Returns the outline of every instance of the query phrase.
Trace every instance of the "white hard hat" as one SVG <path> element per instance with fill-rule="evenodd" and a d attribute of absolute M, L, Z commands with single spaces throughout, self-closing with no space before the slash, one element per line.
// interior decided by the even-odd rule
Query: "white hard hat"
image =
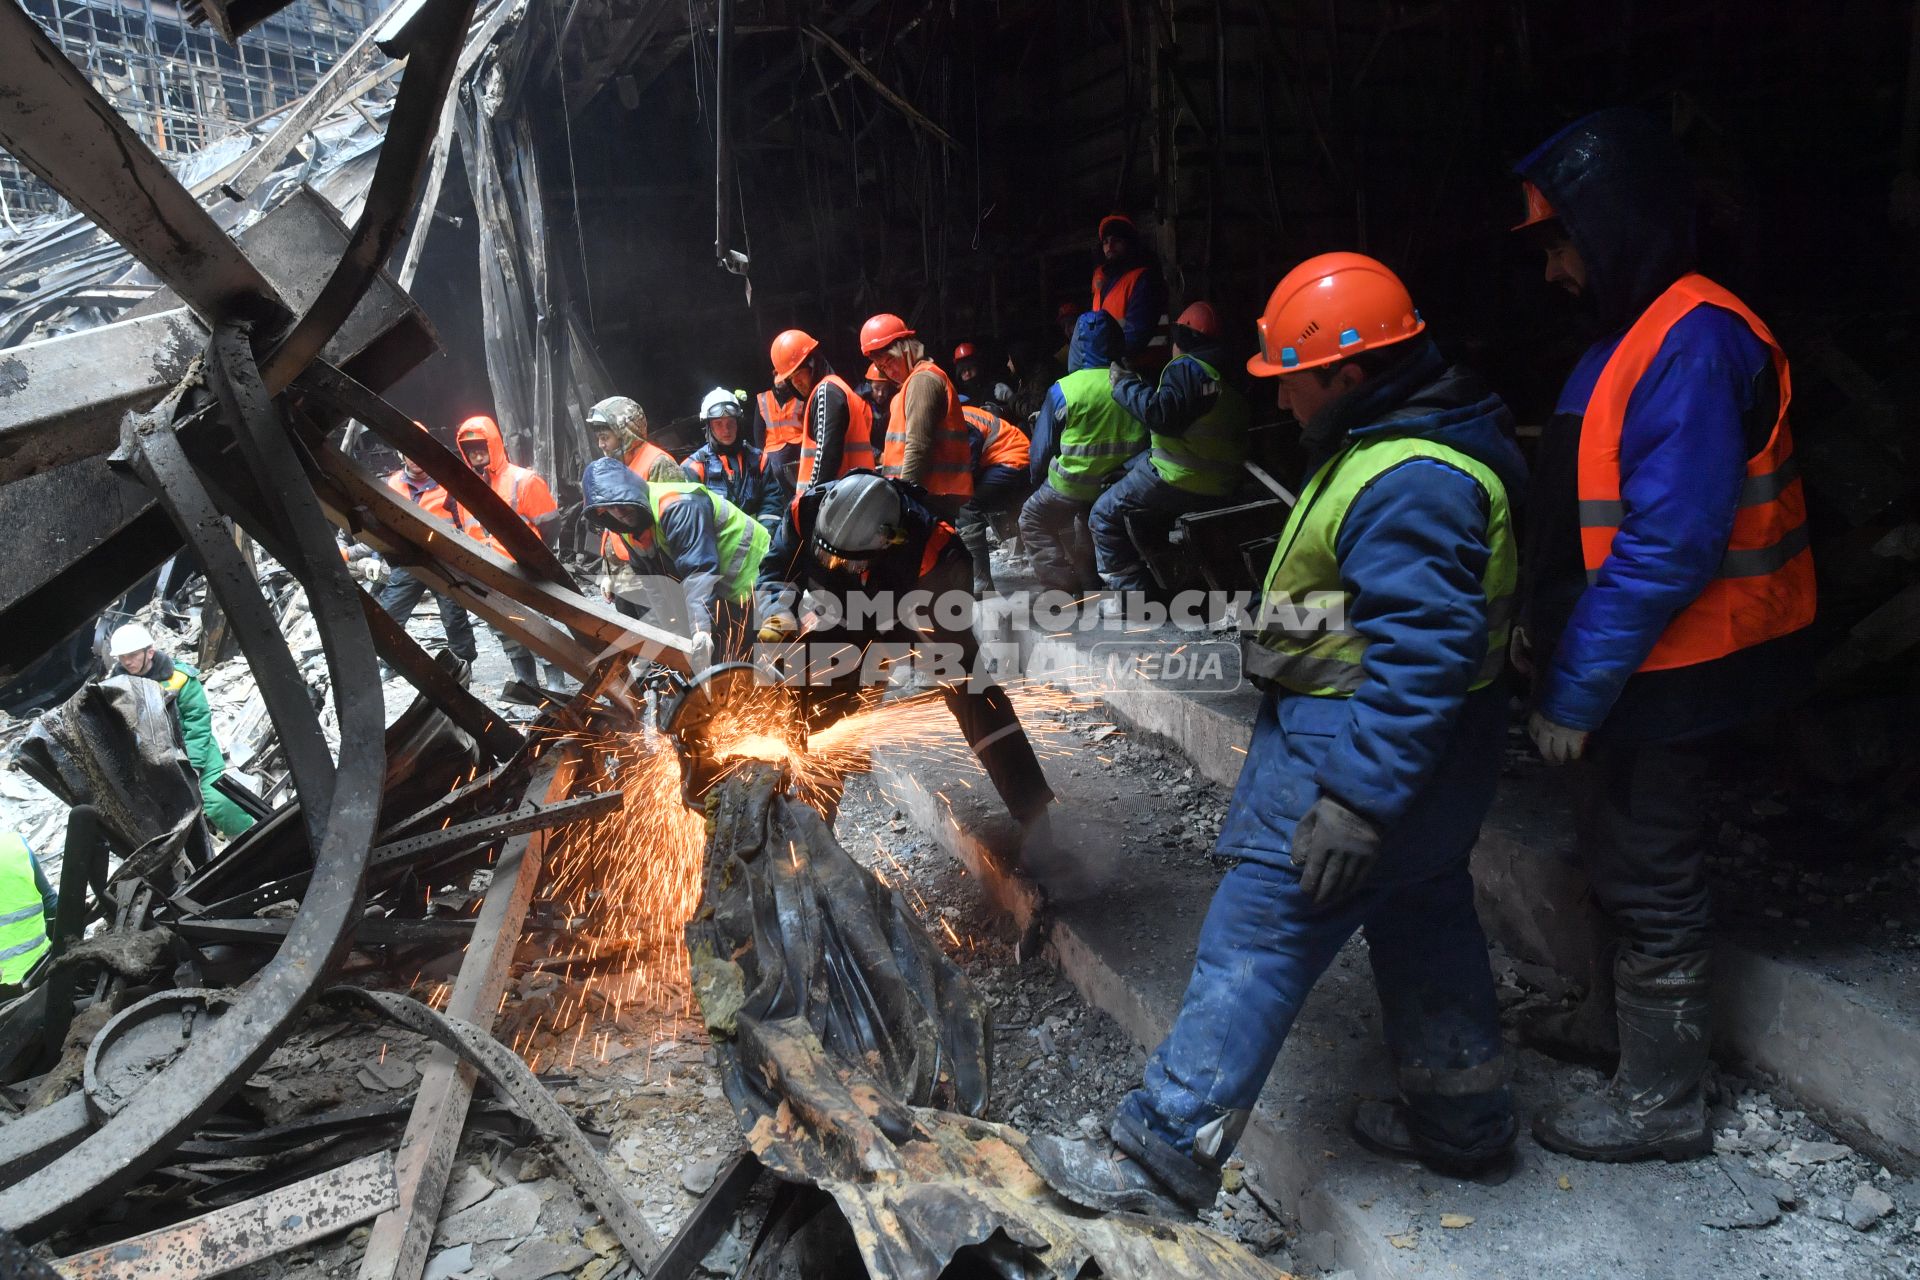
<path fill-rule="evenodd" d="M 145 626 L 137 622 L 123 624 L 113 632 L 109 644 L 110 656 L 117 658 L 141 652 L 156 645 L 155 638 Z"/>
<path fill-rule="evenodd" d="M 701 405 L 700 416 L 702 420 L 723 416 L 741 416 L 743 407 L 733 391 L 722 388 L 715 388 L 705 395 Z"/>

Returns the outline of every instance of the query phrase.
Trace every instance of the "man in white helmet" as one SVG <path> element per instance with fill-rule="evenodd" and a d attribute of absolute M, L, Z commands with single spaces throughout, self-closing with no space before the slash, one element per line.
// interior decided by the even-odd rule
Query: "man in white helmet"
<path fill-rule="evenodd" d="M 742 436 L 744 406 L 733 391 L 716 387 L 703 398 L 700 414 L 707 441 L 681 464 L 685 479 L 701 484 L 753 517 L 770 531 L 776 526 L 782 513 L 782 487 L 766 472 L 761 451 Z"/>
<path fill-rule="evenodd" d="M 810 487 L 794 500 L 775 532 L 773 546 L 761 564 L 756 594 L 762 645 L 802 639 L 810 667 L 851 645 L 863 651 L 885 638 L 910 644 L 919 656 L 944 655 L 961 675 L 942 679 L 941 694 L 1010 813 L 1021 823 L 1030 843 L 1047 828 L 1047 807 L 1054 798 L 1037 758 L 1006 693 L 996 684 L 969 678 L 977 670 L 979 646 L 972 629 L 972 559 L 952 524 L 936 515 L 919 485 L 857 470 L 835 481 Z M 803 689 L 816 728 L 859 706 L 863 663 L 833 662 L 829 665 L 846 670 L 823 687 Z M 844 623 L 811 627 L 804 636 L 797 610 L 803 593 L 837 598 Z M 878 611 L 845 608 L 855 593 L 891 605 Z"/>
<path fill-rule="evenodd" d="M 211 711 L 198 671 L 157 648 L 155 639 L 146 627 L 134 621 L 116 629 L 109 640 L 109 652 L 126 674 L 152 679 L 161 685 L 167 702 L 174 713 L 184 749 L 198 777 L 204 812 L 210 824 L 222 835 L 231 838 L 251 828 L 254 818 L 214 786 L 225 770 L 225 759 L 213 732 Z"/>

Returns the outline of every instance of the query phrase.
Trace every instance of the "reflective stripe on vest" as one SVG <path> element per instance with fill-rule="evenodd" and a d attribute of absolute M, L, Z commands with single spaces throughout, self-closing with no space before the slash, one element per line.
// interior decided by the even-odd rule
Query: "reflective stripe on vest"
<path fill-rule="evenodd" d="M 757 401 L 761 416 L 766 425 L 762 449 L 767 452 L 803 443 L 806 434 L 803 418 L 807 404 L 803 398 L 794 396 L 783 405 L 771 389 L 758 394 Z"/>
<path fill-rule="evenodd" d="M 656 526 L 660 528 L 665 510 L 690 495 L 703 495 L 711 504 L 716 522 L 720 586 L 716 596 L 737 604 L 750 597 L 758 567 L 770 544 L 770 535 L 764 526 L 726 499 L 701 483 L 685 481 L 674 483 L 648 482 L 646 487 Z"/>
<path fill-rule="evenodd" d="M 907 433 L 904 410 L 908 388 L 914 377 L 925 374 L 937 377 L 945 390 L 947 409 L 930 448 L 925 473 L 915 479 L 931 494 L 966 499 L 972 496 L 972 452 L 967 422 L 957 393 L 946 373 L 928 358 L 916 364 L 891 403 L 880 462 L 881 475 L 903 479 Z"/>
<path fill-rule="evenodd" d="M 1017 426 L 982 406 L 963 406 L 963 414 L 981 436 L 980 467 L 1002 466 L 1025 470 L 1030 464 L 1030 439 Z"/>
<path fill-rule="evenodd" d="M 817 440 L 820 390 L 830 384 L 841 392 L 848 408 L 848 423 L 843 441 L 839 469 L 834 476 L 826 477 L 820 483 L 837 479 L 856 469 L 875 470 L 877 461 L 872 442 L 872 406 L 836 374 L 828 374 L 820 380 L 808 398 L 796 488 L 804 489 L 815 482 L 814 472 L 818 462 L 819 446 Z"/>
<path fill-rule="evenodd" d="M 45 929 L 45 906 L 35 877 L 32 858 L 27 845 L 18 833 L 10 831 L 0 835 L 0 982 L 17 983 L 25 977 L 49 943 Z"/>
<path fill-rule="evenodd" d="M 1263 585 L 1261 629 L 1245 647 L 1245 671 L 1295 692 L 1317 696 L 1350 696 L 1364 684 L 1368 639 L 1350 625 L 1352 598 L 1344 589 L 1337 549 L 1342 526 L 1352 504 L 1367 487 L 1398 466 L 1424 458 L 1463 471 L 1479 485 L 1487 501 L 1489 558 L 1481 578 L 1488 645 L 1469 688 L 1484 688 L 1502 672 L 1512 622 L 1518 558 L 1506 492 L 1496 473 L 1468 455 L 1431 441 L 1402 437 L 1353 444 L 1322 466 L 1312 477 L 1286 524 Z"/>
<path fill-rule="evenodd" d="M 1583 557 L 1589 582 L 1596 580 L 1628 511 L 1621 495 L 1620 446 L 1626 412 L 1639 381 L 1652 364 L 1672 327 L 1699 305 L 1714 305 L 1737 315 L 1769 350 L 1779 386 L 1779 410 L 1768 441 L 1747 463 L 1729 543 L 1716 576 L 1689 605 L 1674 616 L 1638 670 L 1670 669 L 1710 661 L 1801 629 L 1813 621 L 1817 598 L 1803 492 L 1794 455 L 1788 412 L 1791 396 L 1788 360 L 1766 326 L 1737 297 L 1704 276 L 1692 273 L 1677 280 L 1635 321 L 1602 368 L 1582 419 L 1578 463 L 1578 506 Z"/>
<path fill-rule="evenodd" d="M 1112 397 L 1108 371 L 1104 368 L 1090 368 L 1071 373 L 1057 382 L 1067 408 L 1059 427 L 1059 454 L 1049 463 L 1049 485 L 1064 496 L 1089 503 L 1098 497 L 1107 479 L 1118 473 L 1141 448 L 1146 433 L 1144 426 L 1125 411 Z"/>
<path fill-rule="evenodd" d="M 1247 397 L 1224 381 L 1215 367 L 1189 354 L 1180 358 L 1191 361 L 1204 371 L 1215 389 L 1212 406 L 1180 436 L 1151 434 L 1152 466 L 1166 483 L 1188 492 L 1211 497 L 1227 496 L 1239 485 L 1252 415 Z"/>

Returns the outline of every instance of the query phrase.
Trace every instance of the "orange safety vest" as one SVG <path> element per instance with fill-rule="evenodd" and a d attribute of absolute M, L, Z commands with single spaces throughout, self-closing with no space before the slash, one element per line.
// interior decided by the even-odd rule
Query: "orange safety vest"
<path fill-rule="evenodd" d="M 1143 278 L 1147 269 L 1145 265 L 1131 268 L 1109 284 L 1105 279 L 1105 268 L 1103 264 L 1095 269 L 1092 282 L 1092 310 L 1104 310 L 1124 329 L 1130 295 Z M 1168 317 L 1164 313 L 1156 318 L 1154 331 L 1145 350 L 1132 356 L 1137 372 L 1153 372 L 1165 365 L 1171 355 L 1167 332 Z"/>
<path fill-rule="evenodd" d="M 491 486 L 516 514 L 528 523 L 557 509 L 557 504 L 543 478 L 530 468 L 508 464 Z M 507 548 L 487 531 L 477 516 L 470 512 L 462 512 L 466 517 L 466 532 L 509 560 L 513 558 Z"/>
<path fill-rule="evenodd" d="M 386 479 L 387 486 L 408 502 L 414 502 L 427 514 L 451 522 L 448 512 L 449 491 L 437 482 L 416 500 L 409 486 L 403 468 L 389 474 Z"/>
<path fill-rule="evenodd" d="M 771 389 L 758 394 L 757 401 L 761 415 L 766 424 L 766 434 L 761 446 L 766 454 L 786 447 L 802 444 L 806 436 L 804 420 L 807 401 L 795 395 L 783 407 Z"/>
<path fill-rule="evenodd" d="M 1620 446 L 1625 413 L 1638 382 L 1654 360 L 1671 328 L 1700 304 L 1714 305 L 1738 315 L 1770 350 L 1779 388 L 1779 413 L 1766 445 L 1747 462 L 1739 507 L 1719 574 L 1669 624 L 1639 670 L 1663 670 L 1708 662 L 1799 630 L 1814 620 L 1816 589 L 1803 490 L 1794 456 L 1788 417 L 1790 384 L 1787 358 L 1766 325 L 1733 294 L 1702 275 L 1690 272 L 1671 285 L 1632 325 L 1599 374 L 1581 425 L 1577 488 L 1583 557 L 1590 582 L 1608 557 L 1626 509 L 1621 497 Z"/>
<path fill-rule="evenodd" d="M 963 406 L 964 415 L 983 437 L 980 463 L 983 468 L 996 465 L 1028 470 L 1030 462 L 1030 440 L 1026 433 L 1009 421 L 980 406 Z"/>
<path fill-rule="evenodd" d="M 813 429 L 815 411 L 814 402 L 822 387 L 831 384 L 840 390 L 848 406 L 849 419 L 843 444 L 839 472 L 826 480 L 837 479 L 855 469 L 874 469 L 876 462 L 871 436 L 873 415 L 871 405 L 837 374 L 829 374 L 819 380 L 807 399 L 804 414 L 804 427 L 796 488 L 802 491 L 813 483 L 818 451 Z"/>
<path fill-rule="evenodd" d="M 635 442 L 627 451 L 623 460 L 628 469 L 645 481 L 658 481 L 665 479 L 671 482 L 684 479 L 680 464 L 668 452 L 649 441 L 641 440 Z M 672 475 L 666 476 L 660 472 L 663 466 Z"/>
<path fill-rule="evenodd" d="M 924 373 L 938 378 L 946 393 L 947 409 L 944 419 L 937 428 L 927 472 L 918 480 L 930 494 L 968 499 L 973 493 L 971 444 L 966 419 L 957 392 L 947 374 L 930 359 L 923 359 L 908 373 L 907 382 Z M 903 474 L 907 433 L 904 415 L 907 388 L 904 382 L 889 407 L 888 425 L 880 461 L 882 475 L 899 479 Z"/>

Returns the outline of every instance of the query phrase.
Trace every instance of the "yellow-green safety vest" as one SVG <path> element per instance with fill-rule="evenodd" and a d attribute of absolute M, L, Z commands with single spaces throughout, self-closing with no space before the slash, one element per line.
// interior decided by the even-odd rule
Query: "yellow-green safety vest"
<path fill-rule="evenodd" d="M 760 563 L 770 545 L 771 537 L 765 526 L 704 484 L 693 482 L 647 482 L 648 499 L 657 527 L 666 508 L 690 495 L 700 495 L 712 504 L 716 523 L 720 584 L 715 597 L 737 604 L 750 598 Z"/>
<path fill-rule="evenodd" d="M 1252 411 L 1245 395 L 1222 379 L 1215 367 L 1192 355 L 1181 356 L 1199 366 L 1218 389 L 1212 408 L 1191 424 L 1182 436 L 1151 434 L 1151 465 L 1165 482 L 1184 491 L 1207 497 L 1225 497 L 1238 486 L 1246 453 Z M 1163 369 L 1160 384 L 1164 385 L 1167 371 Z"/>
<path fill-rule="evenodd" d="M 1261 626 L 1245 648 L 1245 673 L 1297 693 L 1334 697 L 1351 696 L 1365 680 L 1362 664 L 1369 642 L 1350 625 L 1352 598 L 1343 587 L 1337 548 L 1344 519 L 1356 498 L 1381 475 L 1405 463 L 1423 459 L 1441 462 L 1470 476 L 1487 495 L 1489 556 L 1481 581 L 1486 602 L 1487 650 L 1470 689 L 1487 687 L 1502 671 L 1512 621 L 1518 557 L 1505 487 L 1493 470 L 1456 449 L 1424 439 L 1401 437 L 1352 444 L 1316 470 L 1287 521 L 1263 585 Z"/>
<path fill-rule="evenodd" d="M 15 984 L 22 980 L 49 945 L 45 921 L 45 905 L 36 878 L 31 853 L 23 838 L 16 832 L 0 833 L 0 983 Z"/>
<path fill-rule="evenodd" d="M 1123 469 L 1144 444 L 1145 428 L 1112 398 L 1108 369 L 1088 368 L 1069 374 L 1058 381 L 1067 409 L 1059 426 L 1059 452 L 1049 465 L 1049 484 L 1064 496 L 1088 503 L 1098 498 L 1108 478 Z"/>

